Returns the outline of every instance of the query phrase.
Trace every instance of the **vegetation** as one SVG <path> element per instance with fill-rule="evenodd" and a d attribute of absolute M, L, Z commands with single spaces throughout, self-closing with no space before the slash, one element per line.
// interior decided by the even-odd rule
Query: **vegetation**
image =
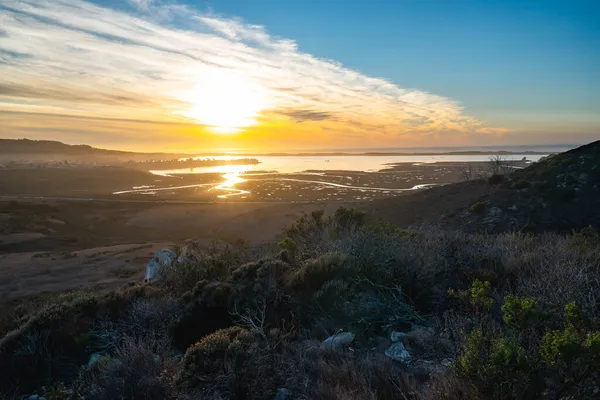
<path fill-rule="evenodd" d="M 162 281 L 149 284 L 131 284 L 116 292 L 63 294 L 47 301 L 44 307 L 15 310 L 13 319 L 4 319 L 0 344 L 0 390 L 8 398 L 34 393 L 57 399 L 133 399 L 196 398 L 272 399 L 278 394 L 301 399 L 448 399 L 593 398 L 600 374 L 600 304 L 594 294 L 600 292 L 600 240 L 592 228 L 566 235 L 509 233 L 492 235 L 464 233 L 427 228 L 406 231 L 381 221 L 370 221 L 365 214 L 344 207 L 328 217 L 320 210 L 303 217 L 286 229 L 283 241 L 257 248 L 243 244 L 205 249 L 190 244 L 177 250 L 183 261 L 169 270 Z M 402 332 L 401 339 L 412 360 L 409 365 L 386 356 L 391 332 Z M 354 341 L 341 347 L 324 346 L 321 341 L 340 332 L 352 332 Z"/>

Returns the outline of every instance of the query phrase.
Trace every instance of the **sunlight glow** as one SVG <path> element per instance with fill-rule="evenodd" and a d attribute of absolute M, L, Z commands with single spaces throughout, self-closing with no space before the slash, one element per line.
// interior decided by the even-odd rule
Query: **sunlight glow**
<path fill-rule="evenodd" d="M 207 68 L 200 73 L 195 86 L 189 93 L 184 96 L 184 100 L 192 106 L 182 114 L 208 126 L 213 132 L 225 134 L 234 133 L 246 127 L 257 124 L 256 119 L 261 111 L 270 106 L 268 92 L 259 85 L 244 77 L 224 69 Z"/>

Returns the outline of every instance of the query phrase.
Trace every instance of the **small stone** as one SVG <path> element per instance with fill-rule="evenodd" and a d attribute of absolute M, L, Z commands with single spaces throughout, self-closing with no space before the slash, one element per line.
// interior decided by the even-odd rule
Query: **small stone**
<path fill-rule="evenodd" d="M 324 344 L 334 347 L 348 346 L 354 341 L 355 337 L 354 333 L 348 332 L 341 332 L 331 336 L 324 340 L 323 343 Z"/>
<path fill-rule="evenodd" d="M 91 354 L 88 362 L 87 367 L 90 368 L 103 357 L 102 356 L 100 353 L 94 353 L 92 354 Z"/>
<path fill-rule="evenodd" d="M 433 327 L 429 327 L 420 325 L 413 324 L 411 327 L 411 331 L 414 332 L 432 333 L 431 334 L 435 333 L 435 329 Z"/>
<path fill-rule="evenodd" d="M 391 358 L 394 360 L 399 361 L 409 366 L 412 361 L 412 357 L 408 351 L 405 347 L 401 342 L 396 342 L 391 345 L 385 352 L 386 356 Z"/>
<path fill-rule="evenodd" d="M 426 375 L 443 374 L 447 372 L 452 368 L 449 360 L 445 359 L 440 362 L 432 360 L 419 360 L 415 362 L 414 369 L 419 372 Z"/>
<path fill-rule="evenodd" d="M 497 218 L 501 216 L 502 214 L 502 210 L 498 207 L 491 207 L 488 214 L 492 217 Z"/>
<path fill-rule="evenodd" d="M 279 388 L 277 392 L 275 398 L 275 400 L 286 400 L 290 399 L 290 394 L 288 389 L 286 388 Z"/>

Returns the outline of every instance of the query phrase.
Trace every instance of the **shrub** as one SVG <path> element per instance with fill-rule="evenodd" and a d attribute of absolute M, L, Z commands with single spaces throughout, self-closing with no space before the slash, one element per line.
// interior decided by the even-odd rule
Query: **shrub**
<path fill-rule="evenodd" d="M 310 260 L 293 272 L 289 278 L 288 285 L 292 290 L 302 293 L 314 293 L 321 288 L 322 285 L 329 281 L 336 279 L 347 279 L 355 276 L 356 270 L 352 269 L 347 261 L 347 257 L 340 253 L 327 253 L 316 259 Z"/>
<path fill-rule="evenodd" d="M 564 329 L 547 332 L 543 338 L 540 347 L 540 353 L 543 359 L 551 365 L 565 369 L 570 369 L 569 367 L 574 365 L 582 365 L 594 368 L 600 368 L 600 331 L 594 331 L 590 329 L 590 320 L 575 303 L 570 303 L 565 306 L 565 316 Z M 569 375 L 580 374 L 583 372 L 577 371 L 567 371 Z"/>
<path fill-rule="evenodd" d="M 530 183 L 526 181 L 522 180 L 516 180 L 518 181 L 514 181 L 511 185 L 511 188 L 517 190 L 525 189 L 529 187 L 530 187 Z"/>
<path fill-rule="evenodd" d="M 497 185 L 503 182 L 505 178 L 504 175 L 498 174 L 492 174 L 488 179 L 488 183 L 491 185 Z"/>
<path fill-rule="evenodd" d="M 520 330 L 522 330 L 528 327 L 535 325 L 541 317 L 541 313 L 537 306 L 537 300 L 531 297 L 521 298 L 513 296 L 506 296 L 504 304 L 501 309 L 503 314 L 503 319 L 506 324 Z"/>
<path fill-rule="evenodd" d="M 506 337 L 499 333 L 491 331 L 486 332 L 483 328 L 476 328 L 467 334 L 456 364 L 457 372 L 462 376 L 474 379 L 491 398 L 503 398 L 510 399 L 522 396 L 526 398 L 536 398 L 540 396 L 544 388 L 532 372 L 535 367 L 535 362 L 527 357 L 525 349 L 515 341 Z"/>
<path fill-rule="evenodd" d="M 177 384 L 189 388 L 197 388 L 202 386 L 215 384 L 230 385 L 230 380 L 235 379 L 233 375 L 235 370 L 243 370 L 244 366 L 248 361 L 248 353 L 254 339 L 248 330 L 235 326 L 217 331 L 207 336 L 186 351 L 181 371 L 177 379 Z"/>
<path fill-rule="evenodd" d="M 345 230 L 360 227 L 365 224 L 366 215 L 365 213 L 351 208 L 339 207 L 335 212 L 333 216 L 333 220 L 338 229 Z"/>
<path fill-rule="evenodd" d="M 73 389 L 75 398 L 85 398 L 91 400 L 95 400 L 124 398 L 136 400 L 166 399 L 171 390 L 169 374 L 173 374 L 175 364 L 166 353 L 166 344 L 138 340 L 130 338 L 117 348 L 112 356 L 104 356 L 89 367 L 82 367 Z"/>
<path fill-rule="evenodd" d="M 378 221 L 377 223 L 371 224 L 366 227 L 366 232 L 376 235 L 376 237 L 381 239 L 394 238 L 412 238 L 416 236 L 417 232 L 413 230 L 406 229 L 402 229 L 392 224 L 382 221 Z"/>
<path fill-rule="evenodd" d="M 474 213 L 478 214 L 482 214 L 485 210 L 486 208 L 484 203 L 480 202 L 475 202 L 471 207 L 471 211 Z"/>
<path fill-rule="evenodd" d="M 489 310 L 492 306 L 494 304 L 494 300 L 490 297 L 491 289 L 491 283 L 488 281 L 481 281 L 478 279 L 474 279 L 476 280 L 472 283 L 471 292 L 471 301 L 474 306 L 478 309 Z"/>

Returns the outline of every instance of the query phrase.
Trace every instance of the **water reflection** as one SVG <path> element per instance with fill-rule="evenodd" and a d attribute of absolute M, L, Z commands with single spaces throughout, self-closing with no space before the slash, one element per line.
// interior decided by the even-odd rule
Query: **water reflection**
<path fill-rule="evenodd" d="M 246 180 L 240 177 L 238 173 L 230 173 L 222 175 L 222 178 L 226 180 L 222 183 L 214 187 L 214 189 L 231 192 L 230 193 L 219 195 L 216 197 L 223 199 L 233 196 L 238 196 L 247 194 L 251 193 L 248 191 L 234 188 L 235 185 L 246 181 Z"/>

